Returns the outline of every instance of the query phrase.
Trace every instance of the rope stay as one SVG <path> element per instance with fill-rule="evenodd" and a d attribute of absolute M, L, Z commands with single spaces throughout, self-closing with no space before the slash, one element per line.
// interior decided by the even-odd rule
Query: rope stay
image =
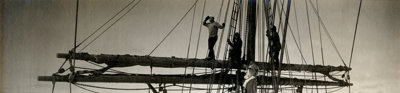
<path fill-rule="evenodd" d="M 100 93 L 95 91 L 94 91 L 81 86 L 76 84 L 73 84 L 76 86 L 87 91 L 94 93 Z"/>
<path fill-rule="evenodd" d="M 295 38 L 292 31 L 291 30 L 292 34 L 292 35 L 295 41 Z M 290 24 L 289 26 L 289 27 L 291 31 Z M 297 44 L 297 41 L 294 42 Z M 299 47 L 298 44 L 297 47 Z M 301 54 L 302 54 L 302 53 L 301 52 Z M 318 91 L 317 90 L 317 92 L 318 92 Z"/>
<path fill-rule="evenodd" d="M 72 86 L 71 86 L 73 78 L 74 78 L 75 72 L 75 61 L 77 61 L 73 58 L 77 55 L 75 55 L 76 51 L 76 47 L 77 47 L 76 43 L 77 39 L 78 23 L 79 5 L 79 0 L 76 0 L 76 7 L 75 20 L 75 24 L 74 39 L 74 47 L 72 51 L 72 53 L 73 53 L 71 57 L 72 57 L 73 61 L 71 61 L 71 58 L 69 62 L 70 62 L 70 68 L 71 74 L 69 78 L 70 79 L 69 82 L 69 89 L 70 93 L 72 93 Z M 55 87 L 55 84 L 52 86 Z"/>
<path fill-rule="evenodd" d="M 313 41 L 311 32 L 311 28 L 309 16 L 309 12 L 308 9 L 309 11 L 308 7 L 307 0 L 305 0 L 306 10 L 307 18 L 308 28 L 310 29 L 308 29 L 310 41 L 310 45 L 311 49 L 312 59 L 313 65 L 315 65 L 315 58 L 313 45 Z M 314 73 L 312 78 L 316 80 L 316 73 Z M 318 86 L 316 85 L 317 92 L 318 93 Z M 313 92 L 313 91 L 314 90 L 310 91 Z"/>
<path fill-rule="evenodd" d="M 225 29 L 222 29 L 221 36 L 219 40 L 218 48 L 216 53 L 217 55 L 216 54 L 216 59 L 220 58 L 219 57 L 221 46 L 221 45 L 223 41 L 222 40 L 224 36 Z M 226 23 L 227 16 L 230 5 L 230 1 L 232 0 L 229 0 L 227 6 L 227 8 L 225 13 L 224 22 L 222 23 Z"/>
<path fill-rule="evenodd" d="M 266 20 L 263 22 L 266 22 L 266 28 L 269 29 L 270 29 L 271 24 L 274 24 L 271 22 L 273 22 L 271 18 L 272 18 L 271 11 L 271 0 L 268 0 L 267 2 L 264 0 L 263 1 L 264 8 L 263 9 L 265 14 L 264 15 Z M 264 69 L 263 74 L 265 76 L 269 76 L 269 73 L 266 73 L 266 69 Z M 269 43 L 267 46 L 267 50 L 264 52 L 269 53 L 268 50 L 269 52 Z M 268 60 L 268 56 L 269 57 L 267 53 L 265 56 L 265 60 Z M 269 93 L 269 90 L 264 91 L 266 90 L 262 91 L 263 92 Z M 266 84 L 266 88 L 269 88 L 268 84 L 267 86 Z M 268 65 L 264 64 L 265 67 Z M 263 88 L 264 88 L 264 86 L 260 87 Z M 263 27 L 265 26 L 263 25 L 262 25 Z M 262 57 L 264 57 L 263 55 Z"/>
<path fill-rule="evenodd" d="M 224 3 L 225 0 L 221 0 L 221 3 L 220 8 L 218 14 L 218 22 L 220 22 L 220 19 L 221 15 L 220 17 Z M 229 3 L 228 2 L 228 4 L 229 4 Z"/>
<path fill-rule="evenodd" d="M 197 42 L 196 50 L 195 54 L 195 58 L 197 58 L 198 50 L 199 43 L 200 41 L 201 34 L 202 30 L 201 32 L 202 28 L 202 24 L 201 26 L 200 24 L 199 31 Z M 205 9 L 206 5 L 206 0 L 204 0 L 203 9 L 201 18 L 205 17 L 204 16 Z"/>
<path fill-rule="evenodd" d="M 77 85 L 89 87 L 102 89 L 117 90 L 147 90 L 151 88 L 134 88 L 136 89 L 130 88 L 120 88 L 106 87 L 91 85 L 79 83 L 74 83 Z M 175 85 L 167 85 L 169 86 L 164 86 L 166 87 L 170 87 Z M 156 87 L 154 88 L 158 88 L 160 87 Z"/>
<path fill-rule="evenodd" d="M 196 6 L 197 4 L 194 5 L 193 14 L 192 21 L 190 33 L 189 37 L 188 46 L 187 54 L 186 58 L 188 59 L 189 57 L 191 42 L 193 29 L 195 16 L 196 12 Z M 186 74 L 187 68 L 188 67 L 185 67 L 184 74 Z M 183 93 L 183 87 L 182 89 L 182 93 Z M 182 85 L 184 86 L 184 82 Z"/>
<path fill-rule="evenodd" d="M 122 13 L 122 17 L 121 15 L 118 19 L 115 20 L 117 21 L 115 21 L 98 35 L 90 42 L 79 51 L 80 52 L 84 50 L 86 48 L 101 36 L 116 23 L 123 18 L 125 18 L 123 17 L 127 15 L 125 14 L 127 14 L 139 4 L 142 0 L 139 0 L 136 4 L 135 2 L 135 6 L 134 4 L 131 8 L 130 7 L 128 11 L 123 14 Z M 129 4 L 123 9 L 120 11 L 124 10 L 126 10 L 124 9 L 131 5 L 134 1 L 133 1 Z M 118 15 L 117 13 L 115 16 Z M 114 18 L 113 16 L 112 18 Z M 95 32 L 97 32 L 96 30 Z"/>
<path fill-rule="evenodd" d="M 108 23 L 118 15 L 129 6 L 136 0 L 134 0 L 132 1 L 121 10 L 115 15 L 111 18 L 105 23 L 97 29 L 90 35 L 78 44 L 76 44 L 77 32 L 78 20 L 79 0 L 77 0 L 76 3 L 76 13 L 75 17 L 76 15 L 75 24 L 74 43 L 74 47 L 71 49 L 74 54 L 75 54 L 76 50 L 76 48 L 80 46 L 82 44 L 92 36 L 96 33 Z M 59 68 L 58 72 L 53 74 L 56 74 L 63 73 L 62 68 L 68 60 L 71 65 L 70 69 L 72 72 L 72 73 L 76 72 L 74 71 L 75 65 L 75 60 L 74 58 L 73 63 L 70 59 L 66 59 L 63 63 Z M 72 92 L 71 83 L 70 81 L 69 88 L 70 93 Z M 52 93 L 54 93 L 55 83 L 55 81 L 53 84 Z M 86 48 L 90 43 L 85 47 Z M 81 50 L 80 50 L 81 52 L 84 48 Z M 140 2 L 139 0 L 138 4 Z M 110 28 L 112 26 L 111 24 Z M 97 36 L 96 39 L 98 38 Z M 92 41 L 93 42 L 95 39 Z M 122 15 L 121 17 L 123 17 Z M 73 55 L 72 57 L 74 57 Z"/>
<path fill-rule="evenodd" d="M 345 63 L 343 58 L 340 53 L 337 47 L 332 38 L 323 21 L 319 15 L 317 15 L 318 18 L 325 32 L 329 39 L 331 44 L 334 48 L 337 54 L 341 60 L 345 67 L 346 66 L 347 67 L 346 63 Z M 309 1 L 315 14 L 319 13 L 318 12 L 315 7 L 311 0 Z"/>
<path fill-rule="evenodd" d="M 178 22 L 168 33 L 157 45 L 148 55 L 151 55 L 161 44 L 165 41 L 167 37 L 169 37 L 170 34 L 174 31 L 175 31 L 176 27 L 181 23 L 186 16 L 194 7 L 198 1 L 198 0 L 195 1 L 195 2 L 184 15 Z"/>
<path fill-rule="evenodd" d="M 352 45 L 350 59 L 349 63 L 349 67 L 351 67 L 351 65 L 353 58 L 354 47 L 357 33 L 359 20 L 360 13 L 362 4 L 362 0 L 360 0 L 360 1 L 357 17 L 356 24 L 354 33 Z M 350 72 L 347 72 L 348 78 L 350 82 L 350 75 L 349 77 Z M 349 85 L 349 93 L 351 93 L 351 88 Z"/>
<path fill-rule="evenodd" d="M 289 23 L 289 17 L 291 2 L 291 0 L 288 0 L 287 7 L 285 22 L 285 26 L 283 30 L 283 36 L 282 44 L 283 50 L 282 48 L 280 52 L 281 52 L 279 59 L 283 59 L 284 51 L 285 46 L 286 48 L 286 40 L 287 30 Z M 281 64 L 283 60 L 278 60 L 281 61 L 277 64 L 279 64 L 278 68 L 278 72 L 275 86 L 274 87 L 274 91 L 277 93 L 278 91 L 280 79 L 281 69 Z M 282 13 L 283 9 L 282 7 L 282 11 L 281 11 Z M 283 3 L 282 6 L 283 7 Z"/>
<path fill-rule="evenodd" d="M 200 25 L 199 30 L 197 43 L 196 48 L 195 54 L 195 58 L 197 58 L 198 50 L 200 39 L 201 34 L 202 30 L 201 32 L 202 27 L 201 26 L 203 25 Z M 204 16 L 204 15 L 206 4 L 206 0 L 204 0 L 202 13 L 201 20 Z M 190 83 L 189 93 L 191 93 L 193 83 Z M 192 75 L 194 75 L 195 67 L 193 67 L 192 71 Z"/>
<path fill-rule="evenodd" d="M 297 42 L 293 32 L 289 23 L 289 28 L 291 32 L 292 36 L 295 41 L 296 46 L 298 49 L 300 53 L 302 59 L 301 62 L 302 66 L 303 64 L 307 64 L 307 63 L 302 52 L 300 51 L 302 51 L 301 40 L 300 34 L 300 30 L 298 24 L 299 26 L 298 21 L 297 10 L 296 5 L 296 1 L 294 1 L 294 5 L 295 9 L 294 7 L 295 12 L 296 26 L 297 32 L 297 36 L 299 40 L 298 42 Z M 303 72 L 303 79 L 306 79 L 306 72 Z M 303 67 L 302 69 L 304 69 Z"/>
<path fill-rule="evenodd" d="M 318 30 L 319 34 L 320 44 L 321 48 L 320 46 L 321 56 L 322 67 L 323 66 L 325 65 L 324 53 L 322 38 L 321 30 L 320 26 L 321 27 L 320 21 L 318 18 Z M 317 10 L 318 11 L 317 15 L 319 15 L 319 9 L 320 11 L 319 6 L 318 0 L 316 0 Z M 329 92 L 327 90 L 327 86 L 326 85 L 324 86 L 325 92 L 325 93 Z M 324 74 L 324 81 L 326 81 L 326 77 Z"/>
<path fill-rule="evenodd" d="M 79 46 L 89 39 L 89 38 L 99 31 L 100 31 L 101 27 L 102 28 L 107 24 L 118 15 L 129 6 L 135 1 L 137 0 L 133 0 L 129 3 L 122 9 L 113 16 L 102 25 L 94 31 L 87 37 L 76 46 Z"/>
<path fill-rule="evenodd" d="M 356 23 L 355 28 L 353 39 L 351 51 L 350 59 L 349 64 L 349 68 L 351 65 L 353 55 L 353 53 L 355 42 L 357 32 L 358 28 L 359 18 L 362 4 L 362 0 L 360 0 L 359 8 L 358 11 Z"/>
<path fill-rule="evenodd" d="M 281 28 L 282 30 L 281 26 L 282 22 L 282 13 L 284 12 L 279 10 L 284 10 L 284 2 L 285 4 L 284 0 L 279 1 L 277 2 L 280 3 L 281 8 L 278 8 L 278 11 L 280 11 L 279 16 L 279 21 L 278 25 L 277 29 L 278 27 L 277 31 L 279 34 L 280 30 Z M 279 5 L 279 4 L 278 3 L 278 5 Z"/>

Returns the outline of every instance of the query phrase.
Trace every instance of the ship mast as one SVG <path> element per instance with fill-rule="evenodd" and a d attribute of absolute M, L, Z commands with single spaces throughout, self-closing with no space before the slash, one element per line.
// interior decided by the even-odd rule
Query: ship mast
<path fill-rule="evenodd" d="M 246 32 L 248 32 L 247 47 L 247 52 L 246 61 L 251 62 L 251 61 L 255 61 L 255 47 L 256 25 L 256 0 L 248 0 L 247 14 L 248 24 L 247 22 L 248 27 L 248 31 Z"/>

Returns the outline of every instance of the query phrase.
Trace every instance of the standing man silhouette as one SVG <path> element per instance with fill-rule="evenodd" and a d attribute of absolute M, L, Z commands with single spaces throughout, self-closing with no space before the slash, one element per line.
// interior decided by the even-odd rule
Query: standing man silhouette
<path fill-rule="evenodd" d="M 221 29 L 223 29 L 225 25 L 225 23 L 221 23 L 223 24 L 221 25 L 217 22 L 215 22 L 214 17 L 210 16 L 207 16 L 203 22 L 203 25 L 207 27 L 209 30 L 208 47 L 209 51 L 208 58 L 207 56 L 206 60 L 215 60 L 215 58 L 214 49 L 213 49 L 216 42 L 218 38 L 218 28 Z M 209 23 L 207 23 L 207 20 L 209 20 Z"/>

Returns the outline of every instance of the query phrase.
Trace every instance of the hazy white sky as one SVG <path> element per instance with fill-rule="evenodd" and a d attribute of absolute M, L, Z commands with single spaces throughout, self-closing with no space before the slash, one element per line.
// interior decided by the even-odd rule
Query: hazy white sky
<path fill-rule="evenodd" d="M 75 0 L 6 0 L 3 16 L 3 45 L 4 63 L 2 68 L 3 74 L 3 87 L 1 92 L 8 93 L 42 93 L 51 91 L 51 82 L 37 82 L 37 76 L 51 75 L 62 63 L 63 59 L 56 59 L 56 53 L 64 53 L 73 47 L 73 41 L 75 17 Z M 396 80 L 400 77 L 400 57 L 400 26 L 400 0 L 364 0 L 362 7 L 358 32 L 356 40 L 351 73 L 352 93 L 399 93 L 400 81 Z M 129 13 L 106 32 L 99 39 L 83 51 L 91 53 L 147 55 L 165 35 L 179 20 L 187 10 L 194 2 L 194 0 L 143 0 Z M 359 0 L 319 0 L 320 15 L 331 34 L 344 60 L 348 65 Z M 81 41 L 126 5 L 131 0 L 81 0 L 80 4 L 78 28 L 78 41 Z M 167 56 L 186 57 L 192 14 L 188 15 L 165 42 L 154 52 L 151 56 Z M 293 11 L 296 11 L 303 52 L 308 63 L 312 63 L 305 4 L 304 0 L 293 0 L 297 7 L 292 6 L 289 22 L 296 33 L 296 18 Z M 310 7 L 309 11 L 316 64 L 322 64 L 321 59 L 317 17 Z M 325 34 L 323 38 L 325 62 L 329 65 L 343 65 L 330 44 Z M 195 47 L 201 19 L 201 11 L 203 0 L 199 0 L 196 10 L 195 21 L 190 53 L 190 57 L 194 57 Z M 287 41 L 291 62 L 297 64 L 301 64 L 299 53 L 289 32 Z M 206 54 L 208 30 L 202 27 L 198 58 L 204 58 Z M 207 0 L 205 15 L 218 15 L 221 0 Z M 159 74 L 174 73 L 183 73 L 183 69 L 175 69 L 155 68 L 153 72 Z M 149 67 L 129 67 L 121 70 L 137 73 L 150 73 Z M 144 88 L 146 84 L 99 84 L 114 87 L 137 88 Z M 68 93 L 68 83 L 57 83 L 56 89 L 57 93 Z M 123 91 L 95 90 L 104 93 L 119 93 Z M 82 93 L 87 91 L 74 87 L 74 92 Z M 83 62 L 78 62 L 78 66 L 91 66 Z M 346 87 L 337 93 L 347 93 Z M 220 13 L 225 14 L 225 9 Z"/>

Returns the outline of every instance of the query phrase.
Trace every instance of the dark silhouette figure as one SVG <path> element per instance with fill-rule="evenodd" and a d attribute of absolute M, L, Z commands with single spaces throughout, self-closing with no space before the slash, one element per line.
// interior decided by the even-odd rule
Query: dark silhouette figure
<path fill-rule="evenodd" d="M 281 50 L 281 47 L 279 35 L 276 31 L 276 27 L 274 26 L 269 30 L 267 30 L 267 36 L 269 40 L 269 45 L 270 51 L 269 53 L 271 60 L 272 58 L 272 62 L 276 65 L 274 66 L 278 68 L 279 64 L 279 58 L 278 58 L 280 50 Z"/>
<path fill-rule="evenodd" d="M 235 33 L 233 37 L 233 39 L 231 42 L 228 38 L 227 42 L 230 46 L 231 47 L 229 51 L 229 60 L 231 61 L 230 65 L 231 64 L 228 70 L 226 70 L 226 73 L 229 72 L 230 69 L 232 69 L 232 66 L 237 69 L 236 72 L 236 77 L 239 79 L 235 82 L 237 83 L 241 86 L 235 86 L 235 88 L 238 87 L 242 88 L 242 85 L 241 87 L 243 80 L 244 79 L 240 77 L 243 75 L 244 75 L 241 71 L 241 67 L 243 64 L 241 59 L 242 47 L 242 41 L 240 37 L 240 34 L 239 33 Z"/>
<path fill-rule="evenodd" d="M 228 40 L 230 39 L 227 40 L 228 44 L 232 47 L 231 48 L 229 51 L 229 57 L 232 62 L 236 64 L 241 65 L 241 61 L 242 45 L 242 41 L 240 37 L 240 34 L 239 33 L 235 33 L 233 39 L 233 41 Z"/>

